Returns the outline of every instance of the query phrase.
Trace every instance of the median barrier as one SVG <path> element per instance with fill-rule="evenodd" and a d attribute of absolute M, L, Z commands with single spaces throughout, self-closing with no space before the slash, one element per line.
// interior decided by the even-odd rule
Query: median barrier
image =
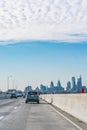
<path fill-rule="evenodd" d="M 86 117 L 87 113 L 87 94 L 83 93 L 85 94 L 79 93 L 81 94 L 42 94 L 41 97 L 42 99 L 55 106 L 68 113 L 82 121 L 87 123 L 87 115 Z"/>

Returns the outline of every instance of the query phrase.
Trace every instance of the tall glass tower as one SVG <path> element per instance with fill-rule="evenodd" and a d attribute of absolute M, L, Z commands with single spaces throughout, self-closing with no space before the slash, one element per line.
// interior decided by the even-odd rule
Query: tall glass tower
<path fill-rule="evenodd" d="M 51 81 L 50 86 L 50 88 L 54 88 L 54 85 L 53 81 Z"/>
<path fill-rule="evenodd" d="M 72 91 L 76 91 L 76 82 L 75 77 L 72 77 Z"/>
<path fill-rule="evenodd" d="M 81 75 L 79 79 L 78 77 L 77 84 L 78 91 L 81 91 L 82 87 L 82 80 Z"/>

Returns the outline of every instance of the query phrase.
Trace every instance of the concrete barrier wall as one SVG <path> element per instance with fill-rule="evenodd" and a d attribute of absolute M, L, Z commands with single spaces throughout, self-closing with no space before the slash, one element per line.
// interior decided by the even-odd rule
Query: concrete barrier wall
<path fill-rule="evenodd" d="M 81 120 L 82 120 L 82 121 L 87 123 L 87 94 L 43 94 L 41 95 L 40 96 L 40 97 L 49 103 L 50 103 L 56 106 L 62 110 L 68 113 Z"/>

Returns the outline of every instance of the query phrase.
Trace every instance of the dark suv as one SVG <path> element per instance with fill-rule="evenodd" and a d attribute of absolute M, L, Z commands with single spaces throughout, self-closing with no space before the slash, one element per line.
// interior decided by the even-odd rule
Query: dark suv
<path fill-rule="evenodd" d="M 31 102 L 37 102 L 39 105 L 39 96 L 38 92 L 32 91 L 30 92 L 28 92 L 26 99 L 25 103 L 26 101 L 26 103 Z"/>

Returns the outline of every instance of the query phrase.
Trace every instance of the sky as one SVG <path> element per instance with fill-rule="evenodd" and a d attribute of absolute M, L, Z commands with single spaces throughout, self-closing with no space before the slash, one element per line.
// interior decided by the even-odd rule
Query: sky
<path fill-rule="evenodd" d="M 15 1 L 9 0 L 0 0 L 0 90 L 7 90 L 8 86 L 7 85 L 9 77 L 9 88 L 15 88 L 23 90 L 27 85 L 31 85 L 34 88 L 43 84 L 49 86 L 52 80 L 56 86 L 58 80 L 60 80 L 63 87 L 65 88 L 68 80 L 71 81 L 71 77 L 75 75 L 76 79 L 81 75 L 82 77 L 83 85 L 87 85 L 87 74 L 86 70 L 87 62 L 86 58 L 87 56 L 87 1 L 85 0 L 42 0 L 13 0 Z"/>

